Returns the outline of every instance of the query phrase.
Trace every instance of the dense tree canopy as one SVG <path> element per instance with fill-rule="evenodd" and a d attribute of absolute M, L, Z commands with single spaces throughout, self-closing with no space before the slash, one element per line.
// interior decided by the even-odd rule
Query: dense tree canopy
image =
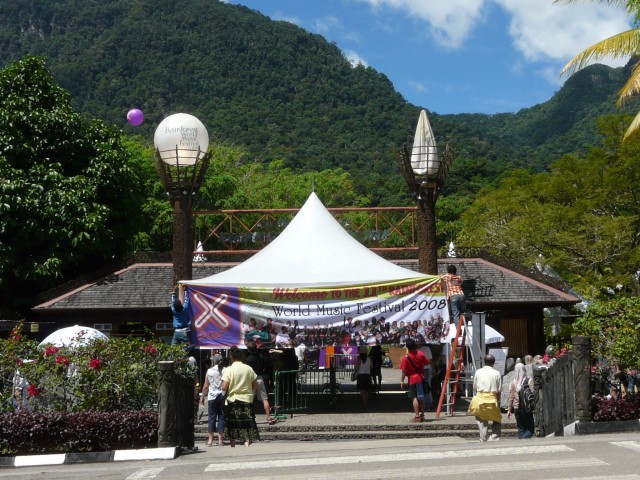
<path fill-rule="evenodd" d="M 636 289 L 634 283 L 640 259 L 640 181 L 637 163 L 640 147 L 639 141 L 620 143 L 630 117 L 604 117 L 599 123 L 605 146 L 591 149 L 585 156 L 567 155 L 553 165 L 549 173 L 536 173 L 520 170 L 505 178 L 498 188 L 484 191 L 463 216 L 465 227 L 461 242 L 466 244 L 487 246 L 495 252 L 518 259 L 526 266 L 541 262 L 557 270 L 582 291 L 593 294 L 599 289 L 621 284 L 630 292 Z"/>
<path fill-rule="evenodd" d="M 140 200 L 134 175 L 128 165 L 128 156 L 120 141 L 120 135 L 98 121 L 87 121 L 71 108 L 69 95 L 58 87 L 46 69 L 42 59 L 26 58 L 0 71 L 0 304 L 17 306 L 28 299 L 35 289 L 46 287 L 71 269 L 88 269 L 128 250 L 127 243 L 135 227 Z"/>

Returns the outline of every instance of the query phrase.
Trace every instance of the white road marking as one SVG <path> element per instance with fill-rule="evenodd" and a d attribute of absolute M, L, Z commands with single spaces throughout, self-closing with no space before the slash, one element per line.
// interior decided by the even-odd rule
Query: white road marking
<path fill-rule="evenodd" d="M 395 462 L 425 460 L 471 458 L 479 457 L 541 454 L 573 452 L 575 450 L 563 445 L 550 445 L 546 446 L 539 446 L 504 448 L 486 448 L 467 450 L 453 450 L 438 452 L 397 453 L 372 456 L 341 456 L 258 461 L 211 464 L 206 468 L 204 472 L 216 472 L 236 470 L 248 470 L 302 466 L 315 466 L 345 464 Z"/>
<path fill-rule="evenodd" d="M 640 475 L 636 474 L 622 474 L 620 475 L 610 475 L 596 476 L 592 476 L 584 477 L 586 476 L 572 477 L 566 477 L 551 479 L 546 480 L 640 480 Z"/>
<path fill-rule="evenodd" d="M 634 441 L 623 441 L 619 442 L 609 442 L 613 445 L 619 446 L 621 447 L 640 452 L 640 442 Z"/>
<path fill-rule="evenodd" d="M 163 471 L 165 467 L 155 468 L 142 469 L 127 477 L 126 480 L 138 480 L 153 479 Z"/>
<path fill-rule="evenodd" d="M 404 479 L 438 478 L 449 475 L 462 475 L 475 473 L 482 474 L 491 474 L 495 472 L 501 472 L 505 473 L 512 472 L 559 469 L 591 468 L 609 466 L 606 462 L 593 458 L 560 461 L 556 460 L 521 462 L 488 463 L 482 464 L 466 464 L 439 466 L 426 466 L 418 468 L 404 468 L 400 465 L 389 468 L 371 470 L 363 469 L 359 471 L 341 471 L 339 475 L 340 480 L 361 480 L 397 478 L 401 476 Z M 626 476 L 617 477 L 609 475 L 591 478 L 579 477 L 583 480 L 638 480 L 640 477 Z M 315 473 L 304 472 L 303 477 L 307 480 L 327 480 L 327 471 Z M 297 480 L 302 475 L 298 472 L 289 474 L 278 474 L 278 480 Z M 251 480 L 266 480 L 274 476 L 267 474 L 265 476 L 252 474 Z M 562 480 L 572 480 L 563 478 Z"/>

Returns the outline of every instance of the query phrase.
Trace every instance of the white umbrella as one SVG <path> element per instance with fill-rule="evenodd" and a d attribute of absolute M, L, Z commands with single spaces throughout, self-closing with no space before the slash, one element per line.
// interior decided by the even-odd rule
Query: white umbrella
<path fill-rule="evenodd" d="M 99 339 L 108 340 L 108 338 L 105 334 L 94 328 L 76 325 L 60 329 L 52 333 L 43 340 L 40 344 L 40 346 L 51 345 L 58 347 L 74 347 L 86 343 L 92 339 Z"/>
<path fill-rule="evenodd" d="M 438 153 L 434 134 L 425 110 L 421 110 L 415 134 L 411 157 L 411 166 L 416 175 L 420 176 L 425 175 L 430 176 L 437 175 L 440 168 L 440 164 L 441 160 Z"/>
<path fill-rule="evenodd" d="M 505 340 L 504 336 L 492 327 L 485 325 L 484 329 L 485 337 L 485 344 L 490 344 L 503 342 Z M 455 338 L 457 325 L 451 323 L 449 331 L 449 334 L 445 340 L 445 342 L 451 342 Z M 469 345 L 471 344 L 472 334 L 472 327 L 467 325 L 467 338 L 465 343 Z"/>

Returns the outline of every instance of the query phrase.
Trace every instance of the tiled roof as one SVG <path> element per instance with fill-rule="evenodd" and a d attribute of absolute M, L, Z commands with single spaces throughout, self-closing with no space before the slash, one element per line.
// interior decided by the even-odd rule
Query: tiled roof
<path fill-rule="evenodd" d="M 126 268 L 106 276 L 97 281 L 82 286 L 35 307 L 35 311 L 50 310 L 57 311 L 61 310 L 140 309 L 168 308 L 170 295 L 172 290 L 173 268 L 170 263 L 135 263 Z M 567 306 L 579 302 L 578 298 L 541 282 L 479 258 L 450 258 L 439 260 L 439 272 L 445 273 L 447 264 L 455 264 L 460 275 L 466 280 L 465 287 L 475 287 L 475 292 L 467 290 L 470 299 L 477 305 L 488 306 L 510 304 L 537 304 L 544 307 L 562 305 Z M 203 278 L 233 267 L 233 263 L 198 263 L 193 265 L 193 279 Z M 417 261 L 403 261 L 402 265 L 417 271 Z"/>

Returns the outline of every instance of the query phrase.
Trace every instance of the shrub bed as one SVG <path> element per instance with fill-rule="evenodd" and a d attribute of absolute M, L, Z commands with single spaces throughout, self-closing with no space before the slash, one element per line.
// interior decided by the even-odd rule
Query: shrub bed
<path fill-rule="evenodd" d="M 31 454 L 109 451 L 119 449 L 144 448 L 157 446 L 157 434 L 158 416 L 156 411 L 149 410 L 104 411 L 86 411 L 75 413 L 53 412 L 31 412 L 12 414 L 0 414 L 0 456 L 10 456 L 21 454 Z"/>
<path fill-rule="evenodd" d="M 595 422 L 620 421 L 640 419 L 640 395 L 635 393 L 610 399 L 602 396 L 595 396 L 592 398 L 591 405 L 592 420 Z"/>

